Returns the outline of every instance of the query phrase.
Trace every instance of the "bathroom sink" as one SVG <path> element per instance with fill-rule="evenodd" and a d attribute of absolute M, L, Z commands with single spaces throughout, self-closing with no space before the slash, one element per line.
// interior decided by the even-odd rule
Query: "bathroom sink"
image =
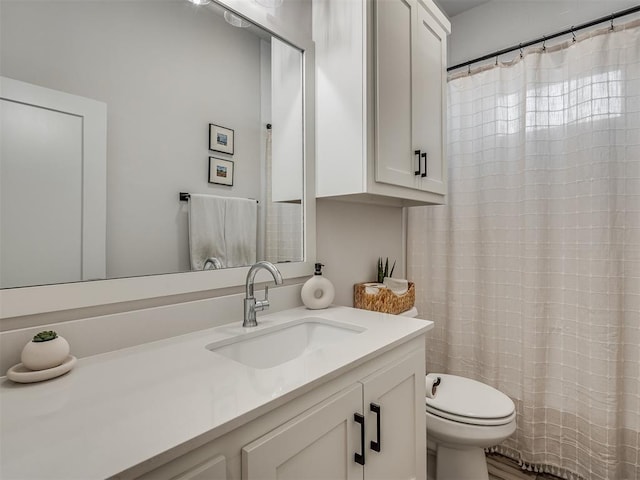
<path fill-rule="evenodd" d="M 361 333 L 366 330 L 361 327 L 314 317 L 308 317 L 284 324 L 244 334 L 228 339 L 210 344 L 205 347 L 209 350 L 250 367 L 261 369 L 270 368 L 284 363 L 326 346 L 341 342 Z"/>

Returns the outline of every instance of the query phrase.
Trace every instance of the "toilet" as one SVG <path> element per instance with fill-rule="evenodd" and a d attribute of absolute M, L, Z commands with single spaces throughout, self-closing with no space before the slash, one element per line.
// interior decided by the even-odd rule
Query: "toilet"
<path fill-rule="evenodd" d="M 441 379 L 433 398 L 426 397 L 426 419 L 428 444 L 436 450 L 436 480 L 489 480 L 484 449 L 499 444 L 513 434 L 516 428 L 516 416 L 514 403 L 508 396 L 488 385 L 471 379 L 453 375 L 435 373 L 431 375 Z M 427 389 L 431 390 L 431 385 L 428 381 Z"/>
<path fill-rule="evenodd" d="M 448 374 L 432 373 L 431 376 L 441 377 L 433 398 L 425 397 L 426 409 L 427 443 L 428 449 L 436 451 L 436 480 L 489 480 L 484 449 L 499 444 L 513 434 L 516 429 L 516 415 L 514 403 L 507 395 L 488 385 L 468 378 Z M 400 315 L 415 318 L 419 317 L 416 306 Z M 431 391 L 432 385 L 427 378 L 427 390 Z"/>

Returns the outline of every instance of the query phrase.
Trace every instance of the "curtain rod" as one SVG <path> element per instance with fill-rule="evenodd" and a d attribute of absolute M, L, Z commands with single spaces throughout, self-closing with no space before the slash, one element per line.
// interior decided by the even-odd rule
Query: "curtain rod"
<path fill-rule="evenodd" d="M 638 12 L 640 12 L 640 5 L 633 7 L 590 21 L 550 35 L 543 36 L 539 38 L 494 52 L 454 66 L 447 68 L 447 72 L 500 56 L 529 46 L 547 41 L 561 36 L 575 33 L 576 31 L 591 27 L 604 22 L 611 21 L 613 27 L 613 20 L 617 18 Z"/>

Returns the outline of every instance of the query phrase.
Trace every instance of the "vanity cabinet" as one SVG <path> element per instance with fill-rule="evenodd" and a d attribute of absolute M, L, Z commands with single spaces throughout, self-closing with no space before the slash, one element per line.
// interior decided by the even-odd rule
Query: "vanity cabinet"
<path fill-rule="evenodd" d="M 254 480 L 268 478 L 283 480 L 297 480 L 309 477 L 339 480 L 349 480 L 362 479 L 362 466 L 354 461 L 354 452 L 360 452 L 360 426 L 354 422 L 354 414 L 362 417 L 362 392 L 361 385 L 354 385 L 319 404 L 315 407 L 243 448 L 243 480 Z"/>
<path fill-rule="evenodd" d="M 446 38 L 451 25 L 432 0 L 375 0 L 371 1 L 313 0 L 313 37 L 316 44 L 316 85 L 318 101 L 316 106 L 317 174 L 317 196 L 401 206 L 445 203 L 446 190 L 445 113 Z"/>
<path fill-rule="evenodd" d="M 424 380 L 423 356 L 415 354 L 381 371 L 368 376 L 357 383 L 327 399 L 308 411 L 243 448 L 243 480 L 254 480 L 272 478 L 296 480 L 309 477 L 339 480 L 366 479 L 409 479 L 422 478 L 426 469 L 423 384 Z"/>
<path fill-rule="evenodd" d="M 340 479 L 424 479 L 426 475 L 426 447 L 424 399 L 424 335 L 421 335 L 308 392 L 249 422 L 199 446 L 184 445 L 121 474 L 115 478 L 207 480 L 237 480 L 323 478 Z"/>

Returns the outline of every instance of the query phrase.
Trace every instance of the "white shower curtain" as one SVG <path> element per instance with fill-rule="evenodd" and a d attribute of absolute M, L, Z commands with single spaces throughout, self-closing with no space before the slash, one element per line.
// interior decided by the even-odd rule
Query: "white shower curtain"
<path fill-rule="evenodd" d="M 411 208 L 409 214 L 408 273 L 416 285 L 417 305 L 423 316 L 436 322 L 427 342 L 427 370 L 448 372 L 478 379 L 498 388 L 513 399 L 517 407 L 518 432 L 497 450 L 520 461 L 524 468 L 554 473 L 565 478 L 621 480 L 640 479 L 640 27 L 639 21 L 608 32 L 606 28 L 553 48 L 531 52 L 513 62 L 469 74 L 465 71 L 449 81 L 449 193 L 446 206 Z"/>

